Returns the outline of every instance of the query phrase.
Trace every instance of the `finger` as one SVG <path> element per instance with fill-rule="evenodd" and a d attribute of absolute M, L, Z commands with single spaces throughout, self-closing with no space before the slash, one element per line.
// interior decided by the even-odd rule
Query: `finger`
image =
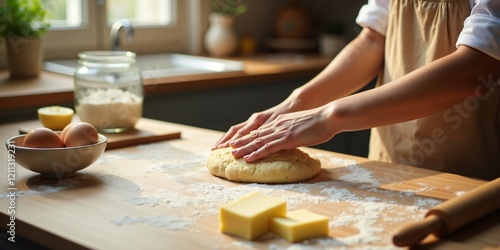
<path fill-rule="evenodd" d="M 231 140 L 234 140 L 242 137 L 249 134 L 253 131 L 257 129 L 262 125 L 263 121 L 263 119 L 261 118 L 252 118 L 254 117 L 258 117 L 257 115 L 253 115 L 251 119 L 242 127 L 239 130 Z"/>
<path fill-rule="evenodd" d="M 241 138 L 233 139 L 228 142 L 231 147 L 236 148 L 240 147 L 247 144 L 251 142 L 257 138 L 259 134 L 259 132 L 254 130 L 255 131 L 251 131 L 249 134 L 242 137 Z"/>
<path fill-rule="evenodd" d="M 252 133 L 244 137 L 239 139 L 230 145 L 234 148 L 232 152 L 234 157 L 239 158 L 249 154 L 257 150 L 265 145 L 270 142 L 280 139 L 280 134 L 273 132 L 275 131 L 270 129 L 268 130 L 261 130 L 255 131 L 258 133 Z"/>
<path fill-rule="evenodd" d="M 279 151 L 283 149 L 283 143 L 282 143 L 278 140 L 270 142 L 269 142 L 265 144 L 261 147 L 249 154 L 244 156 L 243 158 L 246 162 L 251 163 L 249 162 L 254 162 L 263 158 L 271 154 Z"/>
<path fill-rule="evenodd" d="M 243 126 L 235 126 L 236 131 L 224 138 L 223 137 L 224 140 L 216 147 L 219 148 L 228 147 L 233 145 L 228 144 L 232 141 L 234 141 L 247 135 L 252 131 L 256 129 L 261 125 L 260 121 L 252 120 L 247 122 L 243 123 L 245 124 L 240 124 Z M 231 137 L 228 136 L 232 135 L 231 136 Z"/>
<path fill-rule="evenodd" d="M 212 150 L 219 148 L 229 147 L 228 141 L 229 142 L 231 138 L 233 138 L 238 131 L 245 125 L 244 123 L 240 123 L 231 127 L 230 128 L 216 143 L 212 148 Z"/>
<path fill-rule="evenodd" d="M 252 114 L 248 120 L 242 123 L 232 126 L 229 130 L 215 145 L 212 149 L 228 147 L 230 146 L 228 142 L 232 140 L 236 140 L 248 134 L 252 131 L 258 129 L 263 123 L 268 121 L 269 115 L 263 112 L 259 112 L 261 113 L 256 113 Z"/>
<path fill-rule="evenodd" d="M 245 136 L 234 140 L 229 141 L 229 145 L 234 148 L 238 148 L 246 145 L 253 142 L 259 144 L 260 144 L 264 137 L 272 133 L 274 131 L 270 130 L 266 130 L 258 129 L 259 130 L 254 130 Z"/>
<path fill-rule="evenodd" d="M 232 154 L 234 157 L 239 158 L 249 154 L 258 149 L 266 144 L 266 139 L 263 137 L 260 137 L 256 138 L 252 138 L 250 142 L 248 143 L 244 143 L 244 145 L 240 147 L 233 147 Z M 241 138 L 237 140 L 239 141 L 244 139 L 242 138 Z"/>

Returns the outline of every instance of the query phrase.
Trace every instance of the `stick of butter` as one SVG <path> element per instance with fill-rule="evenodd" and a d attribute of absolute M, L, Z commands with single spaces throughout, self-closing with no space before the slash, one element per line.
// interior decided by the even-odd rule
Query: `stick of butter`
<path fill-rule="evenodd" d="M 329 232 L 328 217 L 311 212 L 304 209 L 300 209 L 292 212 L 288 212 L 287 216 L 282 218 L 277 217 L 271 219 L 271 231 L 274 233 L 290 242 L 296 242 L 317 237 L 328 236 Z"/>
<path fill-rule="evenodd" d="M 259 192 L 254 192 L 230 203 L 221 206 L 220 211 L 220 230 L 221 232 L 237 236 L 250 240 L 254 239 L 270 231 L 271 218 L 278 217 L 286 217 L 286 201 L 282 199 L 265 195 Z"/>

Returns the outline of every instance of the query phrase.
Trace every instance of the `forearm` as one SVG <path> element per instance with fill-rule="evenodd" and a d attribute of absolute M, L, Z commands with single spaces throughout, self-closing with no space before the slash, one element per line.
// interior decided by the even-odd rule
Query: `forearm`
<path fill-rule="evenodd" d="M 330 117 L 329 131 L 333 134 L 343 131 L 357 130 L 386 125 L 422 117 L 446 109 L 470 96 L 477 96 L 486 91 L 499 91 L 497 82 L 500 72 L 500 61 L 493 58 L 481 52 L 462 45 L 457 51 L 447 56 L 435 61 L 396 80 L 378 88 L 337 100 L 325 106 L 325 111 Z M 492 88 L 496 84 L 497 88 Z"/>
<path fill-rule="evenodd" d="M 384 48 L 385 38 L 375 31 L 365 28 L 360 35 L 345 47 L 323 71 L 305 85 L 295 90 L 290 98 L 295 104 L 297 108 L 293 111 L 308 109 L 318 107 L 337 99 L 353 93 L 365 85 L 379 73 L 383 66 Z"/>
<path fill-rule="evenodd" d="M 320 107 L 334 100 L 350 94 L 360 88 L 374 78 L 382 68 L 383 64 L 384 48 L 385 39 L 382 35 L 371 29 L 365 28 L 358 37 L 342 50 L 328 66 L 319 74 L 305 85 L 294 90 L 288 98 L 279 104 L 266 110 L 255 113 L 246 121 L 231 127 L 227 133 L 218 141 L 214 147 L 227 147 L 230 140 L 235 140 L 246 135 L 252 131 L 276 119 L 279 115 L 312 109 Z"/>

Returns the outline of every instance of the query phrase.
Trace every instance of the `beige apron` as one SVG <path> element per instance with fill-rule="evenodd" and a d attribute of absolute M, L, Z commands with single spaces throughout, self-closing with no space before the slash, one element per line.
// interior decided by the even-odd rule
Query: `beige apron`
<path fill-rule="evenodd" d="M 500 176 L 500 90 L 497 86 L 481 97 L 470 97 L 446 110 L 430 116 L 393 125 L 380 127 L 372 129 L 369 158 L 376 160 L 397 163 L 448 172 L 485 179 L 493 179 Z M 378 85 L 385 84 L 402 76 L 432 61 L 451 53 L 456 50 L 455 44 L 462 29 L 465 18 L 470 14 L 470 7 L 467 0 L 391 0 L 389 19 L 386 37 L 384 72 L 379 77 Z"/>

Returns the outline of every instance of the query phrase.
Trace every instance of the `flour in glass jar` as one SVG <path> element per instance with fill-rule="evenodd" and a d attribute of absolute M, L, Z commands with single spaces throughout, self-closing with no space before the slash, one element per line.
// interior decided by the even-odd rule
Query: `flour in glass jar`
<path fill-rule="evenodd" d="M 133 93 L 115 88 L 117 89 L 92 89 L 83 94 L 75 108 L 80 119 L 91 124 L 97 128 L 132 128 L 142 116 L 142 98 Z"/>

